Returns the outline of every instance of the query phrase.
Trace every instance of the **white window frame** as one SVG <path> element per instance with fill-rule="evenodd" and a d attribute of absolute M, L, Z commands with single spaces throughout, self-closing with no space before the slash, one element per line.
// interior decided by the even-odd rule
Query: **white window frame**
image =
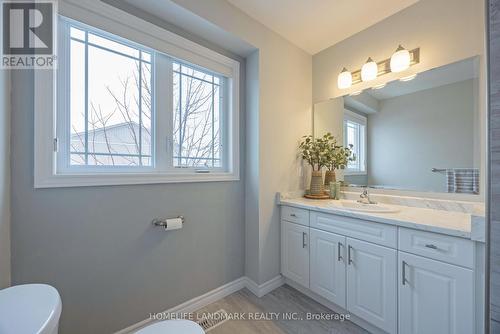
<path fill-rule="evenodd" d="M 173 168 L 160 170 L 148 168 L 118 171 L 115 169 L 110 172 L 95 171 L 76 173 L 70 170 L 61 170 L 57 165 L 56 149 L 57 127 L 57 70 L 35 70 L 35 118 L 34 125 L 35 135 L 34 184 L 35 188 L 110 185 L 193 182 L 226 181 L 239 180 L 239 76 L 240 66 L 239 62 L 215 52 L 134 16 L 117 9 L 100 1 L 88 0 L 60 0 L 58 8 L 60 15 L 138 44 L 165 54 L 184 63 L 191 64 L 218 73 L 227 78 L 225 84 L 227 96 L 225 100 L 227 113 L 224 137 L 224 156 L 226 163 L 225 168 L 211 170 L 207 173 L 196 173 L 195 169 Z M 165 135 L 157 132 L 153 141 L 170 149 L 171 142 L 167 143 Z M 156 122 L 171 122 L 165 113 L 156 113 Z M 158 94 L 156 98 L 161 98 L 162 94 Z M 158 146 L 157 153 L 162 150 Z"/>
<path fill-rule="evenodd" d="M 132 173 L 160 171 L 154 163 L 150 166 L 119 166 L 107 165 L 103 166 L 81 165 L 70 165 L 70 149 L 69 145 L 71 133 L 70 132 L 70 120 L 69 113 L 70 107 L 68 98 L 70 94 L 70 81 L 69 64 L 70 58 L 69 54 L 70 48 L 70 27 L 74 27 L 109 40 L 137 49 L 141 49 L 151 53 L 152 87 L 153 92 L 157 83 L 154 73 L 156 67 L 154 55 L 155 51 L 137 44 L 95 29 L 82 23 L 71 20 L 64 17 L 58 17 L 58 35 L 66 37 L 58 39 L 58 71 L 56 79 L 57 92 L 62 94 L 57 94 L 56 119 L 57 157 L 57 173 L 70 175 L 74 173 L 88 174 L 109 173 Z M 167 153 L 163 150 L 159 151 L 157 156 L 155 146 L 157 141 L 155 111 L 153 105 L 152 116 L 152 122 L 153 126 L 151 140 L 151 156 L 152 162 L 157 157 Z M 166 80 L 171 73 L 170 68 L 166 67 L 163 72 L 161 84 Z M 169 101 L 163 103 L 168 105 Z"/>
<path fill-rule="evenodd" d="M 347 148 L 347 136 L 346 121 L 348 121 L 359 124 L 364 126 L 363 136 L 363 140 L 357 139 L 361 144 L 360 150 L 361 154 L 360 153 L 361 157 L 357 156 L 356 159 L 362 159 L 360 163 L 360 169 L 351 169 L 347 167 L 344 171 L 344 175 L 367 175 L 367 118 L 364 116 L 358 114 L 347 109 L 344 109 L 343 128 L 343 143 Z"/>

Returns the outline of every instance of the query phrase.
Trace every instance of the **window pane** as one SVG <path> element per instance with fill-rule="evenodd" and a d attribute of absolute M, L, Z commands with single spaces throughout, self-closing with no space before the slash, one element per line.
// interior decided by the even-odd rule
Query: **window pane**
<path fill-rule="evenodd" d="M 360 137 L 361 133 L 361 128 L 359 124 L 349 121 L 345 121 L 346 135 L 346 145 L 352 145 L 352 149 L 354 154 L 356 158 L 354 161 L 348 161 L 348 169 L 356 170 L 359 171 L 360 169 L 361 154 L 361 150 L 360 143 L 361 145 Z"/>
<path fill-rule="evenodd" d="M 85 152 L 85 145 L 86 141 L 85 130 L 85 44 L 83 43 L 72 40 L 70 46 L 70 122 L 71 126 L 70 131 L 71 136 L 70 145 L 71 152 Z M 85 165 L 85 154 L 72 154 L 70 160 L 70 165 Z"/>
<path fill-rule="evenodd" d="M 151 62 L 151 54 L 148 52 L 141 52 L 141 59 L 147 62 Z"/>
<path fill-rule="evenodd" d="M 220 140 L 221 138 L 220 130 L 221 128 L 221 121 L 220 123 L 222 108 L 220 107 L 221 103 L 220 104 L 221 99 L 219 91 L 220 87 L 218 86 L 214 86 L 214 98 L 213 100 L 214 102 L 213 125 L 214 132 L 213 137 L 214 143 L 213 158 L 214 158 L 213 163 L 213 167 L 222 167 L 222 161 L 221 150 L 222 144 Z"/>
<path fill-rule="evenodd" d="M 93 43 L 100 43 L 98 47 L 88 44 L 86 52 L 85 43 L 75 41 L 71 41 L 71 91 L 70 95 L 71 117 L 71 165 L 114 166 L 151 166 L 152 162 L 151 140 L 152 118 L 151 99 L 151 65 L 138 59 L 134 59 L 100 47 L 108 47 L 139 56 L 140 51 L 129 46 L 94 35 L 92 39 Z"/>
<path fill-rule="evenodd" d="M 141 83 L 141 115 L 142 133 L 141 135 L 143 140 L 142 149 L 142 155 L 148 157 L 147 159 L 143 158 L 142 165 L 151 166 L 152 146 L 151 139 L 153 138 L 152 129 L 152 87 L 151 64 L 142 62 Z"/>
<path fill-rule="evenodd" d="M 139 50 L 125 45 L 93 34 L 88 34 L 89 42 L 97 45 L 101 47 L 109 49 L 113 51 L 128 55 L 135 58 L 139 58 Z"/>
<path fill-rule="evenodd" d="M 188 66 L 183 64 L 180 64 L 176 67 L 175 63 L 174 66 L 174 71 L 179 71 L 187 76 L 192 76 L 198 79 L 207 81 L 212 82 L 216 81 L 214 76 L 210 74 Z"/>
<path fill-rule="evenodd" d="M 222 166 L 221 157 L 221 131 L 220 116 L 221 110 L 219 86 L 214 81 L 214 76 L 182 64 L 174 63 L 173 85 L 174 89 L 173 99 L 174 115 L 173 137 L 174 166 L 181 167 L 213 168 Z"/>
<path fill-rule="evenodd" d="M 76 38 L 81 40 L 85 40 L 85 32 L 83 30 L 73 27 L 71 27 L 70 30 L 70 35 L 72 38 Z"/>

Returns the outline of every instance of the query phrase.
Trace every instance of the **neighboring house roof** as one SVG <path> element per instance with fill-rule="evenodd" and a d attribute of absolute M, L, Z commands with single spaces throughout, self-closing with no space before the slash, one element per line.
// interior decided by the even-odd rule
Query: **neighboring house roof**
<path fill-rule="evenodd" d="M 88 130 L 88 138 L 91 152 L 105 153 L 128 154 L 138 154 L 140 125 L 134 122 L 125 122 L 123 123 L 115 124 L 110 126 L 92 129 Z M 72 151 L 84 151 L 84 144 L 85 132 L 80 132 L 72 135 L 71 138 Z M 151 142 L 150 130 L 142 126 L 142 148 L 143 154 L 149 154 L 150 150 Z"/>

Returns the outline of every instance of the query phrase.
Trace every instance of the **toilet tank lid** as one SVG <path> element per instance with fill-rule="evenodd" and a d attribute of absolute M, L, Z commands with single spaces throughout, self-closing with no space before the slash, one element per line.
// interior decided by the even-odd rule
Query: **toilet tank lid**
<path fill-rule="evenodd" d="M 14 333 L 18 334 L 31 333 L 38 333 L 42 334 L 53 330 L 58 324 L 62 306 L 61 299 L 57 290 L 51 286 L 44 284 L 28 284 L 24 285 L 19 285 L 0 290 L 0 333 Z"/>

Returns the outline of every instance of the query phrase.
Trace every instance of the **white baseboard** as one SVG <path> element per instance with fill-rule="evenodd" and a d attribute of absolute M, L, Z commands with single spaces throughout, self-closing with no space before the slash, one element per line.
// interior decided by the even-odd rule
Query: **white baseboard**
<path fill-rule="evenodd" d="M 255 295 L 260 298 L 277 288 L 283 285 L 285 281 L 283 276 L 279 275 L 272 279 L 260 285 L 259 285 L 252 280 L 250 278 L 246 277 L 246 287 Z"/>
<path fill-rule="evenodd" d="M 217 288 L 165 311 L 159 313 L 171 314 L 176 313 L 191 313 L 221 299 L 246 287 L 248 289 L 259 298 L 284 284 L 284 278 L 280 275 L 276 277 L 260 285 L 259 285 L 249 278 L 244 276 Z M 132 325 L 115 333 L 116 334 L 131 334 L 143 327 L 156 321 L 153 319 L 146 319 L 138 323 Z"/>

